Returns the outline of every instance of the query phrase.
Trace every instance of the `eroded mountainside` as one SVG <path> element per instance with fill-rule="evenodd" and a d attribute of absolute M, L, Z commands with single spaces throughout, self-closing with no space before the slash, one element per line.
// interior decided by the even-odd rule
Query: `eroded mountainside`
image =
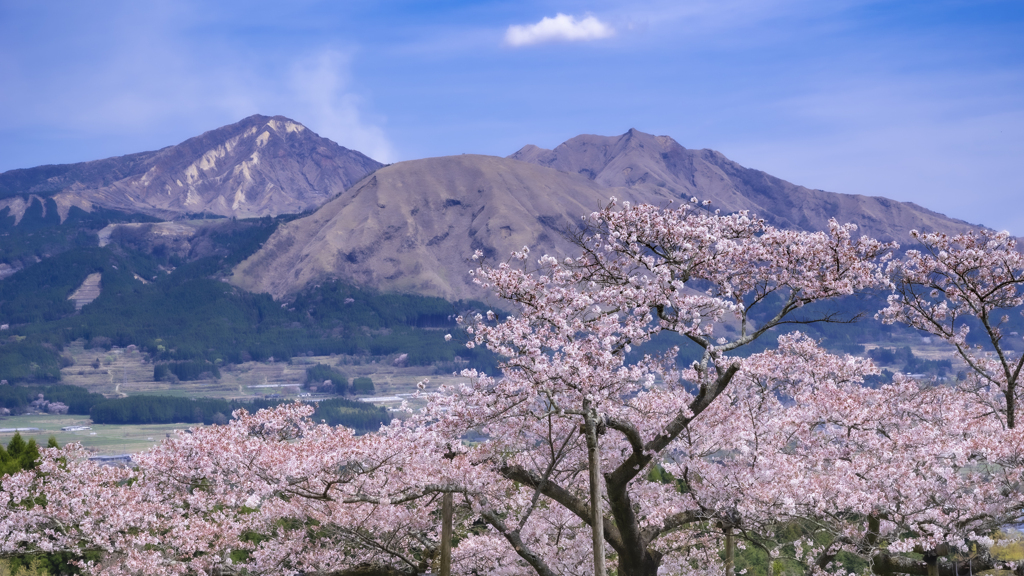
<path fill-rule="evenodd" d="M 526 245 L 539 254 L 567 255 L 574 251 L 562 235 L 611 198 L 666 206 L 696 197 L 727 213 L 745 209 L 779 227 L 813 230 L 826 229 L 829 217 L 858 224 L 862 233 L 907 244 L 910 230 L 960 232 L 977 227 L 915 205 L 878 197 L 839 194 L 805 188 L 737 164 L 716 151 L 686 149 L 671 138 L 632 130 L 618 137 L 581 135 L 550 150 L 527 146 L 507 158 L 467 155 L 407 161 L 388 166 L 320 137 L 292 119 L 256 115 L 161 150 L 77 164 L 16 170 L 0 174 L 0 212 L 14 221 L 76 221 L 76 207 L 87 212 L 113 210 L 169 220 L 200 214 L 244 218 L 315 212 L 282 225 L 261 249 L 234 269 L 231 280 L 236 286 L 282 298 L 332 278 L 369 288 L 459 299 L 484 297 L 468 274 L 475 249 L 496 262 Z M 105 237 L 122 228 L 138 246 L 167 246 L 166 226 L 111 222 Z M 204 253 L 188 238 L 175 236 L 174 254 Z M 13 271 L 33 259 L 30 253 L 8 263 Z M 48 248 L 36 260 L 56 251 Z"/>
<path fill-rule="evenodd" d="M 9 214 L 19 220 L 29 206 L 37 202 L 45 206 L 44 198 L 53 198 L 63 221 L 73 205 L 90 212 L 94 206 L 170 219 L 196 214 L 210 214 L 228 217 L 249 218 L 302 212 L 316 208 L 381 166 L 379 162 L 317 135 L 299 123 L 284 117 L 254 115 L 234 124 L 210 131 L 179 144 L 159 150 L 76 164 L 43 166 L 0 173 L 0 208 L 10 208 Z"/>

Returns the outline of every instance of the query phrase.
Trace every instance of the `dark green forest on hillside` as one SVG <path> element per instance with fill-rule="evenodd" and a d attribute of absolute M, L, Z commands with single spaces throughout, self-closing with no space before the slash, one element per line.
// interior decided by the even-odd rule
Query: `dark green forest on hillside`
<path fill-rule="evenodd" d="M 45 400 L 52 402 L 60 402 L 66 404 L 69 408 L 68 413 L 79 415 L 89 415 L 93 406 L 107 400 L 102 394 L 92 393 L 82 387 L 58 384 L 56 385 L 8 385 L 0 386 L 0 408 L 6 408 L 14 414 L 22 414 L 28 409 L 31 402 L 37 399 L 39 395 L 43 395 Z"/>
<path fill-rule="evenodd" d="M 216 374 L 216 366 L 247 361 L 285 360 L 295 356 L 340 354 L 362 356 L 405 354 L 408 365 L 470 366 L 494 372 L 496 363 L 489 353 L 481 349 L 468 350 L 455 321 L 457 315 L 483 306 L 477 303 L 450 303 L 438 298 L 380 293 L 333 281 L 308 289 L 289 302 L 276 302 L 269 295 L 248 293 L 221 281 L 231 267 L 259 248 L 283 219 L 268 218 L 235 222 L 222 220 L 202 236 L 203 254 L 193 259 L 160 246 L 146 246 L 142 234 L 130 230 L 112 235 L 113 242 L 101 248 L 93 234 L 89 243 L 80 228 L 74 242 L 62 244 L 63 250 L 0 281 L 0 323 L 11 325 L 0 340 L 0 380 L 56 382 L 68 360 L 60 354 L 65 344 L 83 338 L 89 347 L 106 348 L 136 344 L 180 379 L 193 379 L 196 365 L 212 367 L 206 371 Z M 101 273 L 102 294 L 78 313 L 68 297 L 90 273 Z M 446 332 L 455 336 L 450 343 L 443 340 Z M 18 230 L 27 239 L 38 238 Z"/>
<path fill-rule="evenodd" d="M 157 222 L 153 217 L 137 214 L 129 214 L 97 208 L 92 212 L 86 212 L 76 207 L 70 207 L 66 221 L 61 223 L 56 204 L 52 199 L 45 199 L 45 204 L 35 201 L 30 204 L 18 224 L 8 207 L 0 211 L 0 263 L 11 265 L 15 268 L 26 268 L 40 261 L 77 247 L 93 247 L 97 245 L 96 232 L 112 223 L 135 222 Z"/>

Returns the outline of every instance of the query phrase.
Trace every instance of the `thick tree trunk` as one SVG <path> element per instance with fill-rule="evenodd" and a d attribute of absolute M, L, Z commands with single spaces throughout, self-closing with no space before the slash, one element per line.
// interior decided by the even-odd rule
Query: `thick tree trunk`
<path fill-rule="evenodd" d="M 646 552 L 642 557 L 639 562 L 627 562 L 620 554 L 618 565 L 618 574 L 621 576 L 657 576 L 660 565 L 661 554 L 654 556 Z"/>
<path fill-rule="evenodd" d="M 1007 406 L 1007 427 L 1011 429 L 1015 428 L 1015 410 L 1016 406 L 1015 389 L 1015 382 L 1008 382 L 1007 390 L 1006 390 L 1005 395 Z"/>
<path fill-rule="evenodd" d="M 927 573 L 926 576 L 939 576 L 938 561 L 939 560 L 938 556 L 933 553 L 928 553 L 924 555 L 924 559 L 926 566 Z"/>

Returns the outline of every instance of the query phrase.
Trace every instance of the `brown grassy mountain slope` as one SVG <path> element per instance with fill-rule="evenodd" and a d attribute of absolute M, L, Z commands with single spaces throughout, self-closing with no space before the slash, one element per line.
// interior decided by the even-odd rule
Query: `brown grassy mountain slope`
<path fill-rule="evenodd" d="M 441 296 L 449 299 L 485 297 L 485 293 L 473 286 L 468 272 L 473 251 L 480 248 L 491 260 L 508 258 L 509 253 L 528 245 L 536 255 L 575 253 L 560 233 L 611 198 L 664 205 L 694 196 L 712 201 L 726 212 L 747 209 L 779 226 L 810 230 L 826 229 L 829 216 L 858 223 L 865 234 L 907 243 L 910 229 L 957 232 L 975 227 L 910 204 L 882 198 L 836 194 L 796 186 L 758 171 L 744 168 L 713 151 L 689 151 L 670 139 L 632 131 L 618 138 L 581 135 L 550 151 L 529 146 L 508 158 L 467 155 L 404 162 L 382 168 L 312 214 L 282 226 L 258 252 L 235 269 L 231 282 L 245 289 L 284 297 L 326 279 L 338 279 L 383 290 Z"/>
<path fill-rule="evenodd" d="M 583 135 L 571 139 L 550 150 L 528 145 L 508 158 L 553 168 L 559 171 L 583 175 L 603 186 L 628 188 L 643 201 L 660 204 L 668 200 L 695 197 L 713 202 L 713 206 L 727 212 L 748 210 L 778 227 L 811 230 L 826 230 L 829 217 L 858 224 L 862 233 L 881 239 L 906 242 L 912 229 L 956 233 L 980 227 L 932 211 L 912 203 L 894 201 L 886 198 L 832 193 L 798 186 L 760 171 L 743 167 L 715 151 L 686 149 L 668 136 L 653 136 L 634 129 L 618 137 Z"/>
<path fill-rule="evenodd" d="M 143 213 L 166 219 L 201 213 L 243 218 L 301 212 L 316 208 L 382 165 L 378 162 L 317 135 L 297 122 L 281 116 L 270 117 L 255 115 L 234 124 L 210 131 L 179 144 L 155 151 L 75 164 L 46 166 L 0 173 L 0 208 L 9 206 L 15 217 L 31 195 L 54 198 L 65 219 L 72 204 L 88 210 L 94 205 L 117 210 Z"/>
<path fill-rule="evenodd" d="M 560 232 L 602 205 L 612 194 L 629 199 L 629 191 L 609 189 L 581 176 L 508 159 L 474 154 L 402 162 L 381 169 L 310 215 L 281 226 L 260 251 L 237 267 L 231 281 L 242 288 L 281 297 L 331 277 L 384 290 L 440 296 L 450 299 L 482 297 L 482 292 L 470 283 L 471 255 L 479 248 L 490 259 L 505 259 L 513 251 L 528 245 L 536 255 L 566 253 L 568 246 Z"/>

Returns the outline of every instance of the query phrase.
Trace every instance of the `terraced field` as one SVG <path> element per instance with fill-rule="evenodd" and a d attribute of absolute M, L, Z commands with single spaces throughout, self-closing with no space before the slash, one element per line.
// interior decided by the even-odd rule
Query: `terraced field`
<path fill-rule="evenodd" d="M 80 386 L 109 397 L 149 394 L 189 397 L 214 397 L 230 399 L 246 399 L 278 394 L 286 398 L 298 398 L 307 367 L 319 363 L 330 365 L 350 378 L 366 376 L 374 380 L 375 393 L 365 399 L 379 405 L 395 409 L 405 399 L 414 409 L 424 406 L 424 401 L 413 398 L 419 381 L 429 377 L 428 392 L 439 385 L 461 382 L 464 378 L 447 375 L 432 375 L 430 367 L 402 367 L 386 360 L 354 365 L 354 358 L 325 356 L 295 358 L 290 362 L 259 363 L 253 362 L 221 368 L 222 377 L 218 379 L 172 383 L 153 380 L 153 365 L 139 350 L 117 348 L 107 351 L 98 348 L 87 350 L 82 342 L 77 342 L 64 349 L 74 360 L 74 364 L 62 370 L 63 383 Z M 145 450 L 175 432 L 195 425 L 189 424 L 145 425 L 93 425 L 86 416 L 35 414 L 0 418 L 0 428 L 38 428 L 39 432 L 22 432 L 25 438 L 34 438 L 43 446 L 51 434 L 62 444 L 79 442 L 103 455 L 130 453 Z M 66 426 L 90 426 L 92 430 L 69 432 L 60 431 Z M 0 432 L 0 442 L 7 443 L 14 432 Z"/>
<path fill-rule="evenodd" d="M 83 387 L 110 397 L 144 394 L 161 394 L 189 397 L 217 397 L 231 399 L 245 399 L 277 393 L 287 396 L 295 396 L 304 380 L 307 367 L 320 363 L 332 366 L 350 378 L 366 376 L 373 380 L 375 387 L 374 397 L 414 393 L 417 382 L 428 377 L 433 384 L 461 380 L 451 375 L 432 375 L 431 367 L 400 367 L 386 360 L 355 364 L 353 358 L 338 356 L 300 357 L 288 362 L 261 363 L 253 362 L 221 367 L 221 379 L 185 381 L 174 384 L 153 380 L 153 365 L 139 350 L 115 348 L 109 351 L 95 348 L 88 351 L 80 340 L 65 348 L 65 352 L 73 358 L 74 364 L 62 370 L 62 379 L 64 383 Z"/>

